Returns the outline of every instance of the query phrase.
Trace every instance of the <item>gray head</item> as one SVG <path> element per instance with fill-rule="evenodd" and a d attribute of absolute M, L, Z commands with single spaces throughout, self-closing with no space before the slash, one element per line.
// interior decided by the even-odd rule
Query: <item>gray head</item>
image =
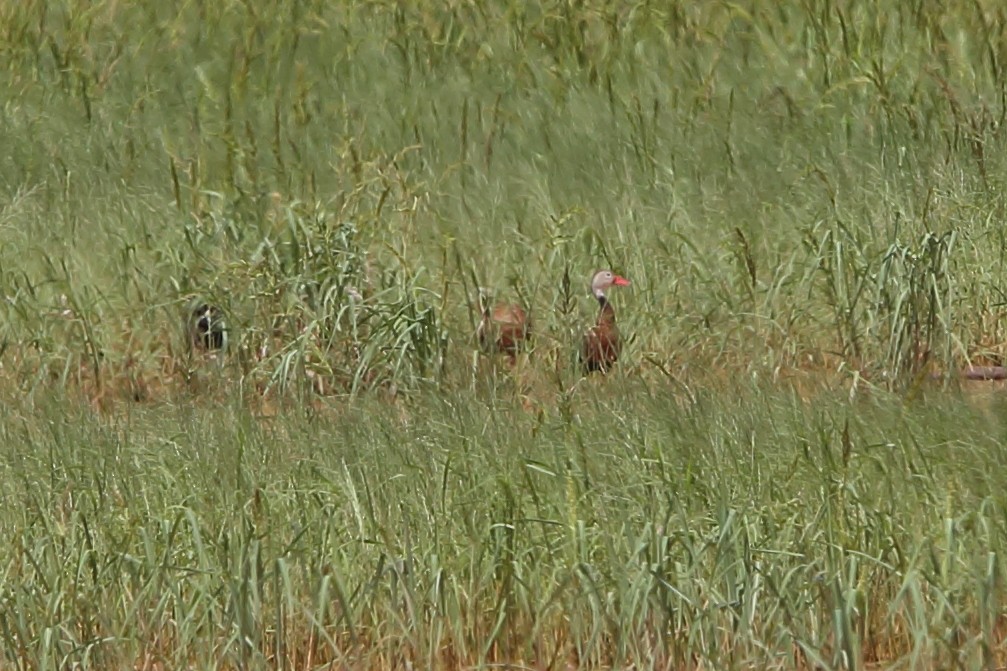
<path fill-rule="evenodd" d="M 593 277 L 591 286 L 593 295 L 600 300 L 605 298 L 607 290 L 613 286 L 627 286 L 631 284 L 629 280 L 612 272 L 611 270 L 605 269 L 597 272 Z"/>

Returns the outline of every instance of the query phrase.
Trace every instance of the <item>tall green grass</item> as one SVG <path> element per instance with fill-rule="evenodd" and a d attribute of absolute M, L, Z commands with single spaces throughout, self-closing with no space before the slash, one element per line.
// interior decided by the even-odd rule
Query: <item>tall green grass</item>
<path fill-rule="evenodd" d="M 262 386 L 302 387 L 309 370 L 332 391 L 355 391 L 376 386 L 466 385 L 475 292 L 467 277 L 530 302 L 546 334 L 565 331 L 556 314 L 566 269 L 588 318 L 587 278 L 597 266 L 613 266 L 634 279 L 636 288 L 619 306 L 634 345 L 626 350 L 626 370 L 679 375 L 728 365 L 764 375 L 796 367 L 859 371 L 878 380 L 903 380 L 925 356 L 947 367 L 970 358 L 1001 358 L 1002 230 L 1003 19 L 993 2 L 947 7 L 932 3 L 728 4 L 585 2 L 410 4 L 375 2 L 340 5 L 293 0 L 264 9 L 244 3 L 169 3 L 153 8 L 120 3 L 19 3 L 3 9 L 3 142 L 12 159 L 0 167 L 4 195 L 2 265 L 5 342 L 26 389 L 35 386 L 37 369 L 63 381 L 86 374 L 94 387 L 117 388 L 131 374 L 150 388 L 176 381 L 185 369 L 183 307 L 193 296 L 218 302 L 228 315 L 235 376 Z M 572 345 L 556 336 L 540 346 L 556 358 Z"/>
<path fill-rule="evenodd" d="M 348 408 L 339 415 L 257 421 L 239 404 L 138 412 L 98 425 L 87 411 L 57 398 L 30 417 L 9 415 L 1 423 L 7 455 L 1 476 L 6 534 L 0 626 L 7 666 L 14 668 L 434 668 L 859 668 L 901 660 L 905 668 L 998 668 L 1004 660 L 1002 586 L 1005 534 L 1002 468 L 1003 400 L 992 397 L 988 408 L 945 396 L 907 404 L 891 396 L 855 404 L 827 394 L 811 405 L 790 394 L 747 388 L 740 399 L 705 393 L 690 401 L 623 382 L 614 390 L 589 390 L 574 396 L 570 412 L 528 413 L 515 404 L 482 401 L 460 392 L 397 407 L 374 399 Z"/>
<path fill-rule="evenodd" d="M 927 374 L 973 361 L 1003 363 L 1005 15 L 997 2 L 658 3 L 587 0 L 326 3 L 309 0 L 136 3 L 26 0 L 0 7 L 0 255 L 0 423 L 7 456 L 0 467 L 1 528 L 10 542 L 0 553 L 0 666 L 16 668 L 501 668 L 997 668 L 1003 665 L 1001 399 L 932 393 Z M 615 372 L 583 380 L 574 364 L 578 338 L 597 310 L 586 283 L 598 267 L 612 267 L 634 283 L 614 298 L 626 343 Z M 478 353 L 473 337 L 484 292 L 526 304 L 535 320 L 535 344 L 513 367 Z M 207 353 L 192 336 L 192 308 L 205 303 L 220 308 L 227 347 Z"/>

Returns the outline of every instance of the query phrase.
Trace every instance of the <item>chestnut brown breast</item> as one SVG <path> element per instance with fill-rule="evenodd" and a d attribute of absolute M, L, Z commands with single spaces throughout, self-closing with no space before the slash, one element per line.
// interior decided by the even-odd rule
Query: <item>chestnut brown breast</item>
<path fill-rule="evenodd" d="M 597 372 L 607 373 L 617 361 L 621 350 L 620 334 L 616 322 L 614 309 L 607 301 L 603 301 L 599 313 L 596 324 L 587 331 L 582 344 L 581 361 L 586 373 Z"/>

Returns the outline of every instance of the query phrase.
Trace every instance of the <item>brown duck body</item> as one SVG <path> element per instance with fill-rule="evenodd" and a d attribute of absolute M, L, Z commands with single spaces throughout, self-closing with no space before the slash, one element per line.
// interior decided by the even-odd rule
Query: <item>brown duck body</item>
<path fill-rule="evenodd" d="M 621 342 L 614 309 L 607 299 L 606 291 L 614 286 L 626 286 L 630 284 L 628 280 L 608 270 L 603 270 L 596 273 L 592 280 L 592 292 L 599 303 L 599 313 L 594 326 L 585 333 L 580 353 L 580 361 L 586 374 L 594 372 L 608 373 L 617 361 L 621 352 Z"/>
<path fill-rule="evenodd" d="M 596 324 L 587 331 L 582 343 L 581 360 L 586 373 L 598 372 L 607 373 L 617 361 L 621 351 L 621 345 L 620 336 L 614 310 L 610 303 L 602 296 L 599 300 L 601 305 Z"/>
<path fill-rule="evenodd" d="M 477 332 L 478 337 L 481 348 L 487 352 L 496 352 L 508 354 L 512 359 L 525 347 L 532 334 L 530 318 L 524 309 L 517 305 L 509 304 L 499 304 L 490 309 L 485 310 Z"/>

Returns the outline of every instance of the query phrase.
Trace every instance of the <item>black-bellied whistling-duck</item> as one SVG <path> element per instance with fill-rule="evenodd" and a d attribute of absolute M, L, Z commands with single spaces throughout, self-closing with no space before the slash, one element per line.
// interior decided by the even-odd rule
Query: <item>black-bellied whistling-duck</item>
<path fill-rule="evenodd" d="M 226 327 L 224 323 L 223 314 L 219 307 L 203 303 L 193 308 L 190 314 L 188 324 L 189 335 L 191 342 L 196 348 L 206 350 L 218 350 L 223 349 L 226 343 Z"/>
<path fill-rule="evenodd" d="M 600 309 L 595 325 L 588 330 L 583 339 L 580 359 L 585 373 L 598 372 L 607 373 L 616 362 L 622 349 L 614 310 L 607 298 L 606 291 L 613 286 L 627 286 L 631 282 L 607 269 L 596 273 L 592 280 L 592 292 L 600 304 Z"/>
<path fill-rule="evenodd" d="M 500 303 L 490 308 L 488 304 L 484 304 L 482 308 L 482 318 L 477 330 L 477 335 L 481 348 L 486 352 L 497 352 L 507 354 L 511 362 L 515 362 L 517 353 L 522 350 L 531 339 L 532 335 L 532 322 L 526 311 L 518 305 Z"/>

